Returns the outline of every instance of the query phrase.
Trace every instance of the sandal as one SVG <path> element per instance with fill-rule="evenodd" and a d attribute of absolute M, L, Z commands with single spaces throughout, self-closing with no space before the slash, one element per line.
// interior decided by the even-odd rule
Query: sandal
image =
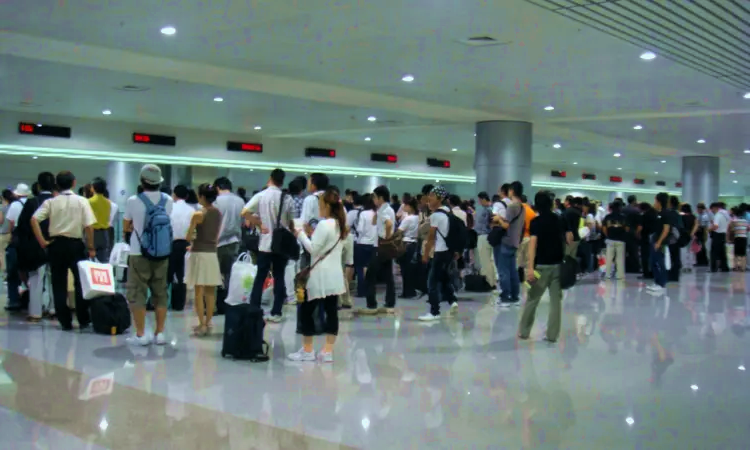
<path fill-rule="evenodd" d="M 199 337 L 203 337 L 207 335 L 208 331 L 206 327 L 204 326 L 196 326 L 198 327 L 194 327 L 194 336 Z"/>
<path fill-rule="evenodd" d="M 27 322 L 28 323 L 35 324 L 43 322 L 41 317 L 27 316 L 26 320 Z"/>
<path fill-rule="evenodd" d="M 517 338 L 523 340 L 528 340 L 529 338 L 529 336 L 525 336 L 525 337 L 519 334 L 518 333 Z"/>

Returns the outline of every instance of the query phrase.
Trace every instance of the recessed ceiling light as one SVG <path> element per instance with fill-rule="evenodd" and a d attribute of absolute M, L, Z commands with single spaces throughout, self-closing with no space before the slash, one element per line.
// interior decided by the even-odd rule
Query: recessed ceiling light
<path fill-rule="evenodd" d="M 37 158 L 38 160 L 38 156 L 33 156 L 32 159 L 36 160 Z"/>
<path fill-rule="evenodd" d="M 165 35 L 171 36 L 172 35 L 176 34 L 176 28 L 172 26 L 166 26 L 162 28 L 161 28 L 160 32 Z"/>
<path fill-rule="evenodd" d="M 628 425 L 631 426 L 634 424 L 634 419 L 631 417 L 627 417 L 625 420 Z"/>
<path fill-rule="evenodd" d="M 225 100 L 222 97 L 218 96 L 216 97 L 214 97 L 213 100 L 215 102 L 222 102 Z"/>
<path fill-rule="evenodd" d="M 573 162 L 573 165 L 577 165 L 578 163 L 577 162 Z"/>
<path fill-rule="evenodd" d="M 374 122 L 378 119 L 374 116 L 370 116 L 366 119 L 371 122 Z"/>
<path fill-rule="evenodd" d="M 738 183 L 738 180 L 733 180 L 733 183 L 736 183 L 734 184 Z"/>
<path fill-rule="evenodd" d="M 619 153 L 614 153 L 614 154 L 613 156 L 617 158 L 618 158 L 622 155 Z"/>
<path fill-rule="evenodd" d="M 706 142 L 704 139 L 700 139 L 696 141 L 697 143 L 702 144 Z"/>
<path fill-rule="evenodd" d="M 737 172 L 734 170 L 730 170 L 731 175 L 732 174 L 735 174 Z"/>
<path fill-rule="evenodd" d="M 357 178 L 359 176 L 355 175 L 354 174 L 354 178 Z"/>
<path fill-rule="evenodd" d="M 641 59 L 649 61 L 650 60 L 652 60 L 656 58 L 656 54 L 652 52 L 648 51 L 643 53 L 640 56 Z"/>
<path fill-rule="evenodd" d="M 745 96 L 742 96 L 746 99 L 750 99 L 750 92 L 749 92 L 743 95 Z"/>
<path fill-rule="evenodd" d="M 640 130 L 644 127 L 641 125 L 636 125 L 632 128 L 635 130 Z"/>
<path fill-rule="evenodd" d="M 452 152 L 456 152 L 457 150 L 457 148 L 452 148 L 451 150 Z"/>
<path fill-rule="evenodd" d="M 622 170 L 622 168 L 620 167 L 618 167 L 617 170 Z"/>
<path fill-rule="evenodd" d="M 696 385 L 694 384 L 689 387 L 694 391 L 696 391 L 700 388 Z"/>
<path fill-rule="evenodd" d="M 260 126 L 256 126 L 255 125 L 254 130 L 260 130 L 263 128 Z"/>
<path fill-rule="evenodd" d="M 474 137 L 478 136 L 476 135 L 478 134 L 474 133 Z"/>
<path fill-rule="evenodd" d="M 660 173 L 657 171 L 653 172 L 658 175 Z"/>
<path fill-rule="evenodd" d="M 661 160 L 661 163 L 666 163 L 666 160 Z"/>
<path fill-rule="evenodd" d="M 407 74 L 408 75 L 404 75 L 401 80 L 408 83 L 413 82 L 415 78 L 414 77 L 413 75 Z"/>
<path fill-rule="evenodd" d="M 102 114 L 105 115 L 111 115 L 112 113 L 112 111 L 108 109 L 106 109 L 102 111 Z"/>
<path fill-rule="evenodd" d="M 365 137 L 364 140 L 369 142 L 370 140 L 371 142 L 371 138 L 369 137 Z"/>
<path fill-rule="evenodd" d="M 750 149 L 747 149 L 745 150 L 744 151 L 745 154 L 750 154 Z"/>
<path fill-rule="evenodd" d="M 746 369 L 744 365 L 740 365 L 739 367 L 738 365 L 738 370 L 743 371 L 747 370 Z"/>
<path fill-rule="evenodd" d="M 557 149 L 561 148 L 561 144 L 557 143 L 555 143 L 554 145 L 553 143 L 553 148 Z"/>
<path fill-rule="evenodd" d="M 548 111 L 552 111 L 556 108 L 553 107 L 555 106 L 549 105 L 543 108 L 545 109 L 543 110 Z"/>

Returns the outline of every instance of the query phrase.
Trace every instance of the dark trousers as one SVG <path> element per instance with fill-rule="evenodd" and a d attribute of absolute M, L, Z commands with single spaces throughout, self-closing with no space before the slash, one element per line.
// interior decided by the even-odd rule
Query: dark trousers
<path fill-rule="evenodd" d="M 68 269 L 72 272 L 74 279 L 76 302 L 76 314 L 79 325 L 84 327 L 90 324 L 90 319 L 88 303 L 83 300 L 82 291 L 77 264 L 78 262 L 86 259 L 85 248 L 83 240 L 57 236 L 52 238 L 52 242 L 48 248 L 48 255 L 53 295 L 56 313 L 59 322 L 63 329 L 72 329 L 72 314 L 67 304 L 68 290 Z"/>
<path fill-rule="evenodd" d="M 699 227 L 696 233 L 696 236 L 701 245 L 701 249 L 696 255 L 696 266 L 709 266 L 709 257 L 708 253 L 706 249 L 706 231 L 704 227 Z"/>
<path fill-rule="evenodd" d="M 385 307 L 390 308 L 395 307 L 396 299 L 394 278 L 393 275 L 393 260 L 378 257 L 377 253 L 372 259 L 368 266 L 365 278 L 367 286 L 367 309 L 373 309 L 377 308 L 376 289 L 379 279 L 382 279 L 386 286 L 386 290 Z"/>
<path fill-rule="evenodd" d="M 94 245 L 96 252 L 96 260 L 101 263 L 105 264 L 109 264 L 110 250 L 111 246 L 109 238 L 109 229 L 94 229 Z"/>
<path fill-rule="evenodd" d="M 271 312 L 272 316 L 280 316 L 282 313 L 283 303 L 286 297 L 286 288 L 284 279 L 288 258 L 272 253 L 259 251 L 257 255 L 257 273 L 254 281 L 250 299 L 250 304 L 255 308 L 261 308 L 261 303 L 263 290 L 263 286 L 268 275 L 272 270 L 274 285 L 273 289 L 274 295 L 274 300 Z"/>
<path fill-rule="evenodd" d="M 223 284 L 217 288 L 217 297 L 216 310 L 217 314 L 223 314 L 226 308 L 225 301 L 227 294 L 228 285 L 232 267 L 238 256 L 239 252 L 239 243 L 233 243 L 220 246 L 217 249 L 217 256 L 219 260 L 220 272 L 222 276 Z"/>
<path fill-rule="evenodd" d="M 172 252 L 169 259 L 168 273 L 168 277 L 167 281 L 170 286 L 171 292 L 171 309 L 178 311 L 183 311 L 186 301 L 186 295 L 187 291 L 185 283 L 185 257 L 189 243 L 187 240 L 175 240 L 172 244 Z"/>
<path fill-rule="evenodd" d="M 6 256 L 7 286 L 7 309 L 18 309 L 22 306 L 20 301 L 19 288 L 21 284 L 21 280 L 18 268 L 18 263 L 17 250 L 13 245 L 9 245 L 5 250 Z"/>
<path fill-rule="evenodd" d="M 670 258 L 670 269 L 668 272 L 668 281 L 679 281 L 680 273 L 682 269 L 682 264 L 680 251 L 680 247 L 676 244 L 669 244 Z"/>
<path fill-rule="evenodd" d="M 641 272 L 641 262 L 643 261 L 643 257 L 639 258 L 639 244 L 634 233 L 628 233 L 625 243 L 626 247 L 625 269 L 626 273 L 637 273 Z"/>
<path fill-rule="evenodd" d="M 435 252 L 432 259 L 430 271 L 428 277 L 428 300 L 432 315 L 440 315 L 440 302 L 445 301 L 451 304 L 457 300 L 453 290 L 453 286 L 449 271 L 453 260 L 453 253 L 449 251 Z"/>
<path fill-rule="evenodd" d="M 313 336 L 317 334 L 316 330 L 315 321 L 320 318 L 315 316 L 315 312 L 318 307 L 322 308 L 325 312 L 322 324 L 322 330 L 324 334 L 337 336 L 339 327 L 338 312 L 338 296 L 329 296 L 324 298 L 309 300 L 302 302 L 298 308 L 298 312 L 300 316 L 300 333 L 304 336 Z"/>
<path fill-rule="evenodd" d="M 712 232 L 711 235 L 710 262 L 710 270 L 713 272 L 717 271 L 717 262 L 719 265 L 718 269 L 725 271 L 729 271 L 729 270 L 726 252 L 726 233 L 722 233 Z"/>
<path fill-rule="evenodd" d="M 653 274 L 651 270 L 650 258 L 650 254 L 652 246 L 647 240 L 641 240 L 640 245 L 640 256 L 642 271 L 644 278 L 653 278 Z"/>
<path fill-rule="evenodd" d="M 417 243 L 415 242 L 406 243 L 406 251 L 398 261 L 400 267 L 403 284 L 402 288 L 404 297 L 411 297 L 416 296 L 416 283 L 417 279 L 415 259 L 416 255 Z"/>
<path fill-rule="evenodd" d="M 375 254 L 375 247 L 371 245 L 359 244 L 354 244 L 354 265 L 357 282 L 357 297 L 367 297 L 367 283 L 365 279 L 365 268 L 369 266 Z"/>

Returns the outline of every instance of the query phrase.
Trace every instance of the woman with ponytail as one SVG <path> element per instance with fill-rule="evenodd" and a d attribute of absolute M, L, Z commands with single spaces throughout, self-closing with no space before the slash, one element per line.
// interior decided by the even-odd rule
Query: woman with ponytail
<path fill-rule="evenodd" d="M 191 288 L 195 288 L 195 297 L 194 308 L 200 324 L 194 328 L 195 335 L 199 337 L 209 335 L 211 328 L 211 322 L 216 304 L 216 287 L 222 285 L 222 279 L 217 252 L 217 246 L 222 220 L 222 214 L 213 204 L 218 195 L 218 187 L 208 184 L 201 184 L 198 189 L 198 202 L 202 208 L 194 213 L 186 236 L 190 242 L 186 284 Z"/>
<path fill-rule="evenodd" d="M 305 232 L 296 229 L 295 233 L 303 246 L 311 254 L 311 267 L 305 295 L 305 301 L 300 304 L 298 312 L 300 316 L 300 332 L 303 336 L 303 346 L 299 351 L 288 355 L 289 359 L 296 361 L 316 361 L 316 356 L 313 347 L 313 337 L 315 333 L 314 313 L 319 303 L 325 311 L 324 331 L 326 335 L 326 342 L 318 356 L 323 363 L 333 362 L 333 348 L 339 328 L 338 313 L 338 296 L 346 293 L 343 270 L 341 263 L 343 246 L 347 235 L 346 213 L 337 191 L 333 188 L 328 188 L 318 199 L 321 219 L 314 230 L 305 223 Z"/>

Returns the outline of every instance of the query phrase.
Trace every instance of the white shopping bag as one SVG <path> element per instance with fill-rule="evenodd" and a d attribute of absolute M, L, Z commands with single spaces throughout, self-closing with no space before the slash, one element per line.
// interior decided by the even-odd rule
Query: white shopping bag
<path fill-rule="evenodd" d="M 227 296 L 224 303 L 234 306 L 245 303 L 249 303 L 250 295 L 257 272 L 257 267 L 249 261 L 249 253 L 243 253 L 233 265 L 231 270 Z"/>
<path fill-rule="evenodd" d="M 109 263 L 114 267 L 128 267 L 128 259 L 130 250 L 130 246 L 126 243 L 116 243 L 113 247 L 112 251 L 110 255 L 110 259 Z"/>
<path fill-rule="evenodd" d="M 665 268 L 667 271 L 671 270 L 671 255 L 668 246 L 664 246 L 665 251 L 664 252 L 665 263 Z"/>
<path fill-rule="evenodd" d="M 84 299 L 89 300 L 100 296 L 115 295 L 115 283 L 112 265 L 89 261 L 80 261 L 77 265 Z"/>

